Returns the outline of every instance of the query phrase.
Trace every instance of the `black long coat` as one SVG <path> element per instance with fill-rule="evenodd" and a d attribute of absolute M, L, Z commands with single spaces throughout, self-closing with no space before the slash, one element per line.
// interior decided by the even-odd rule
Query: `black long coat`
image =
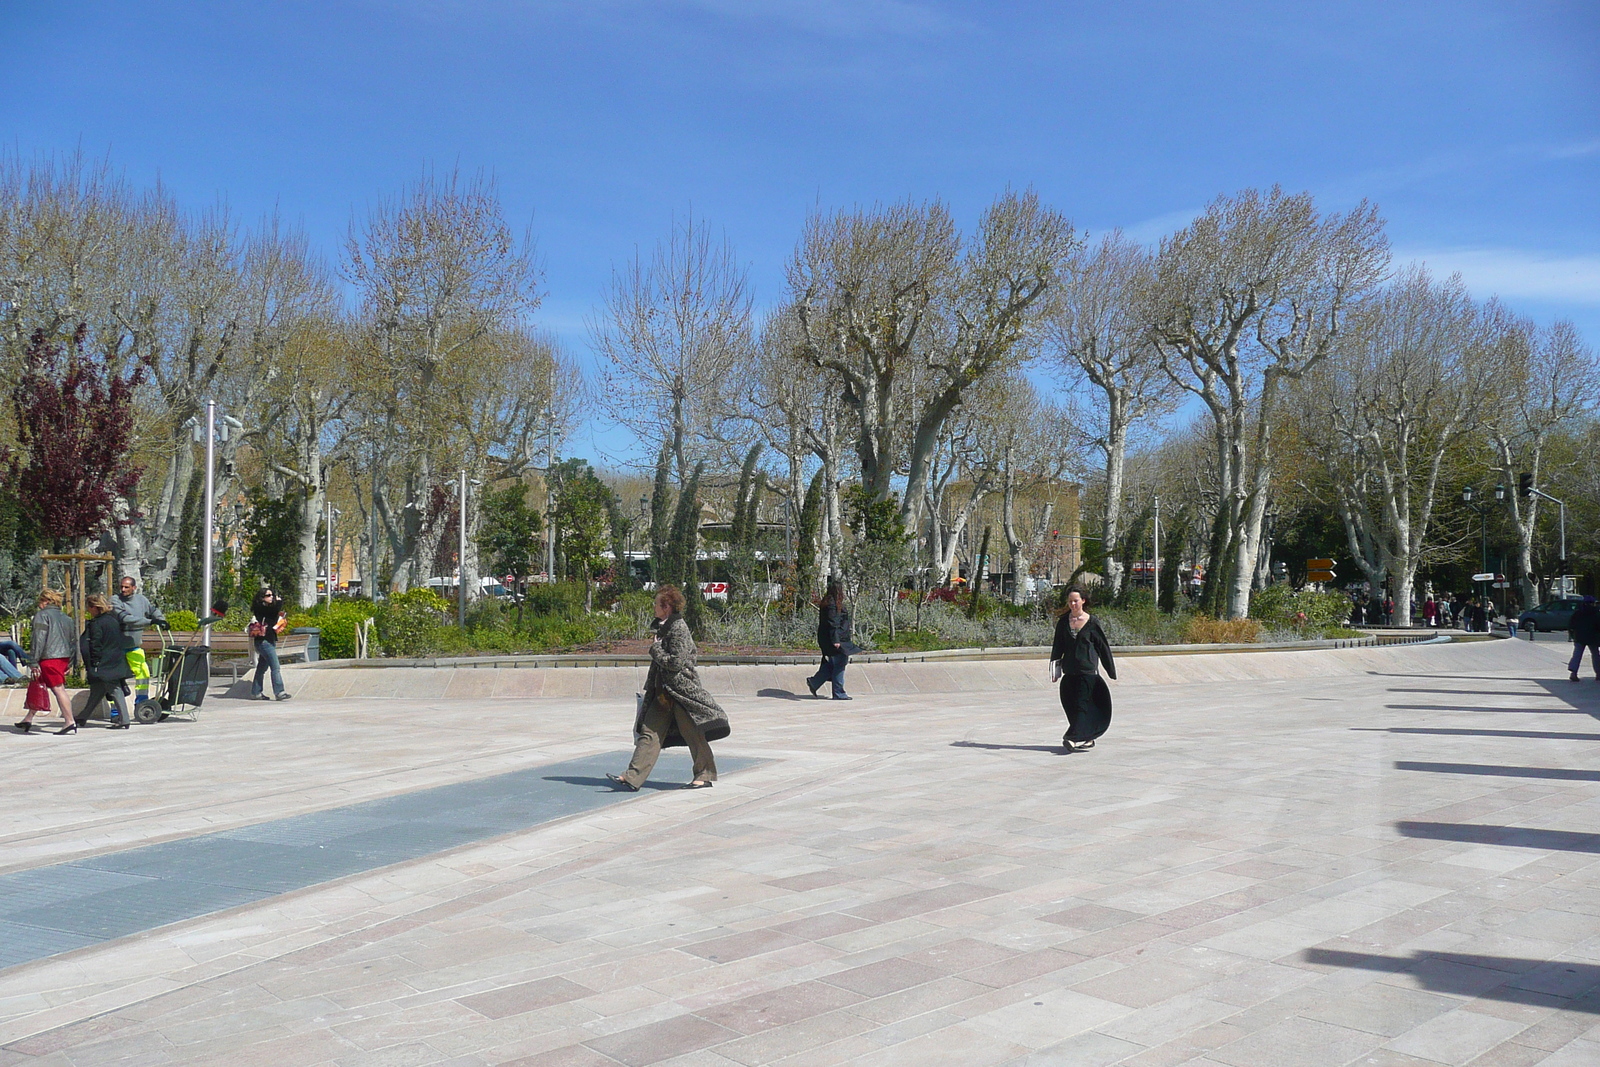
<path fill-rule="evenodd" d="M 847 608 L 825 600 L 819 607 L 817 638 L 821 653 L 825 656 L 841 653 L 852 654 L 857 647 L 853 644 L 853 626 L 851 614 Z"/>
<path fill-rule="evenodd" d="M 1108 642 L 1097 620 L 1092 615 L 1075 635 L 1072 631 L 1068 615 L 1064 613 L 1058 618 L 1051 655 L 1052 661 L 1060 661 L 1063 673 L 1060 683 L 1060 698 L 1070 726 L 1063 738 L 1064 743 L 1094 740 L 1106 732 L 1112 717 L 1112 704 L 1109 688 L 1097 672 L 1098 664 L 1103 663 L 1110 678 L 1116 679 L 1115 665 Z"/>
<path fill-rule="evenodd" d="M 120 681 L 133 677 L 133 673 L 127 662 L 128 640 L 119 619 L 109 611 L 91 619 L 80 638 L 80 649 L 88 678 L 106 681 Z"/>

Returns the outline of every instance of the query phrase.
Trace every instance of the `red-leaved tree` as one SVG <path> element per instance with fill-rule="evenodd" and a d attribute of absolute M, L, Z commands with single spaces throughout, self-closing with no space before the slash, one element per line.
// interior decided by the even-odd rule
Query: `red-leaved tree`
<path fill-rule="evenodd" d="M 137 364 L 120 374 L 105 359 L 84 349 L 85 327 L 80 325 L 67 345 L 49 340 L 41 330 L 33 333 L 11 396 L 20 449 L 7 457 L 9 487 L 23 513 L 46 539 L 77 543 L 108 528 L 116 519 L 117 501 L 131 497 L 144 470 L 130 461 L 133 434 L 135 393 L 148 367 Z"/>

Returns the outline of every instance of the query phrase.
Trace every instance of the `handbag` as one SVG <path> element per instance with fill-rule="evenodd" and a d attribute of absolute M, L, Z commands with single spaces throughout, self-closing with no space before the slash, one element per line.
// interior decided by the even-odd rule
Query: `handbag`
<path fill-rule="evenodd" d="M 258 619 L 251 621 L 247 628 L 247 632 L 248 636 L 254 639 L 264 638 L 267 633 L 267 628 L 265 623 Z"/>
<path fill-rule="evenodd" d="M 42 678 L 36 675 L 30 679 L 26 690 L 24 702 L 24 709 L 28 711 L 45 712 L 49 711 L 49 693 Z"/>

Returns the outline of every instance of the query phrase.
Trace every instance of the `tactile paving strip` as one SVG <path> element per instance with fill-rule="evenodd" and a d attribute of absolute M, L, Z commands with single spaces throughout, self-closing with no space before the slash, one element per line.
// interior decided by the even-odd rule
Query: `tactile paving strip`
<path fill-rule="evenodd" d="M 105 854 L 84 860 L 0 875 L 0 968 L 9 967 L 457 847 L 595 809 L 639 794 L 615 790 L 604 774 L 625 767 L 629 751 L 577 759 L 190 838 Z M 668 751 L 644 791 L 679 788 L 690 775 L 686 752 Z M 761 761 L 719 756 L 719 771 L 737 771 Z"/>

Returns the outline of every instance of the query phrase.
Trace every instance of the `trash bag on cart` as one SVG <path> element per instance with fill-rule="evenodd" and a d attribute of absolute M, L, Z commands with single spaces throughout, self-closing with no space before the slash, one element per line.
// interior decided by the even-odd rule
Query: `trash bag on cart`
<path fill-rule="evenodd" d="M 163 665 L 172 681 L 162 703 L 163 708 L 170 710 L 177 705 L 200 706 L 203 702 L 210 678 L 209 656 L 211 650 L 207 645 L 180 649 L 168 649 L 164 655 L 169 658 Z M 179 673 L 171 673 L 176 668 Z"/>

